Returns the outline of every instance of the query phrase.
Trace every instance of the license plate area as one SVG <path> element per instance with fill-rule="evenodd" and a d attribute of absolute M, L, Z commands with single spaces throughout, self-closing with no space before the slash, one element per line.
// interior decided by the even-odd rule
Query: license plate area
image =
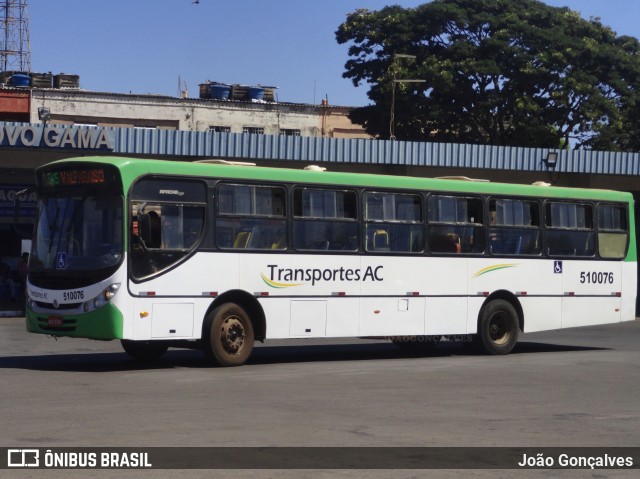
<path fill-rule="evenodd" d="M 59 316 L 49 316 L 47 319 L 47 326 L 52 327 L 62 327 L 64 323 L 63 318 Z"/>

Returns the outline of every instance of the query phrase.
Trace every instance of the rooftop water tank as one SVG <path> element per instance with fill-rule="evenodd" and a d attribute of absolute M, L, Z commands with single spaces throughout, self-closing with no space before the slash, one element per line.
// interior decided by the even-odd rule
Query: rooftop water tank
<path fill-rule="evenodd" d="M 210 96 L 212 99 L 223 100 L 228 100 L 231 89 L 230 85 L 216 84 L 210 84 Z"/>
<path fill-rule="evenodd" d="M 264 88 L 260 87 L 251 87 L 247 88 L 247 99 L 252 100 L 263 100 L 264 96 Z"/>
<path fill-rule="evenodd" d="M 28 87 L 30 83 L 30 76 L 27 74 L 19 73 L 15 73 L 11 78 L 11 85 L 15 87 Z"/>

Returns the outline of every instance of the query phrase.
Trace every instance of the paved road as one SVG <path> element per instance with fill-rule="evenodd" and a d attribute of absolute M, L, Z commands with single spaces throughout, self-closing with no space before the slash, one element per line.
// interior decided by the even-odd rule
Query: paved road
<path fill-rule="evenodd" d="M 1 447 L 16 447 L 276 446 L 640 446 L 640 320 L 616 325 L 523 335 L 514 353 L 504 358 L 470 354 L 458 344 L 442 344 L 429 356 L 414 357 L 385 342 L 355 340 L 274 342 L 258 346 L 247 366 L 228 369 L 205 366 L 198 351 L 172 350 L 156 365 L 140 365 L 123 354 L 118 343 L 71 339 L 55 340 L 25 333 L 22 318 L 0 318 L 0 401 Z M 188 471 L 180 477 L 395 477 L 550 477 L 547 471 L 372 471 L 339 471 Z M 1 477 L 176 477 L 176 471 L 32 471 L 30 476 L 0 470 Z M 637 477 L 633 471 L 555 471 L 553 477 Z"/>

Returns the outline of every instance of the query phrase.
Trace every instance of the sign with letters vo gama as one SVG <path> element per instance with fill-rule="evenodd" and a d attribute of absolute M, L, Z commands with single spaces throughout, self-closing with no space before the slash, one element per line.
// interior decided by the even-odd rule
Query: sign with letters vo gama
<path fill-rule="evenodd" d="M 114 132 L 101 128 L 67 128 L 26 126 L 0 126 L 0 147 L 31 147 L 65 149 L 94 150 L 114 150 Z"/>

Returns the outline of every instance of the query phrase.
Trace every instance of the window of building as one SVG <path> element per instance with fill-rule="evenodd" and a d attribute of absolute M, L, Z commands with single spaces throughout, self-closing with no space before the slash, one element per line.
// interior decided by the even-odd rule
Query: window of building
<path fill-rule="evenodd" d="M 209 127 L 209 131 L 211 132 L 226 133 L 230 133 L 231 131 L 231 127 L 229 126 L 212 125 Z"/>
<path fill-rule="evenodd" d="M 244 126 L 243 129 L 243 133 L 252 134 L 264 134 L 264 128 L 260 127 L 254 127 Z"/>
<path fill-rule="evenodd" d="M 372 252 L 400 252 L 419 253 L 424 250 L 424 227 L 422 221 L 422 198 L 418 195 L 387 193 L 367 192 L 364 197 L 366 241 L 366 250 Z"/>
<path fill-rule="evenodd" d="M 478 254 L 484 252 L 483 203 L 482 198 L 474 198 L 443 195 L 430 195 L 428 199 L 428 242 L 430 251 L 436 253 L 455 253 Z"/>
<path fill-rule="evenodd" d="M 357 197 L 354 191 L 307 188 L 296 188 L 294 192 L 294 201 L 293 244 L 296 249 L 301 250 L 330 251 L 355 251 L 358 247 Z"/>
<path fill-rule="evenodd" d="M 281 128 L 280 131 L 280 135 L 289 136 L 294 136 L 298 137 L 301 136 L 301 130 L 299 129 L 291 129 Z"/>

